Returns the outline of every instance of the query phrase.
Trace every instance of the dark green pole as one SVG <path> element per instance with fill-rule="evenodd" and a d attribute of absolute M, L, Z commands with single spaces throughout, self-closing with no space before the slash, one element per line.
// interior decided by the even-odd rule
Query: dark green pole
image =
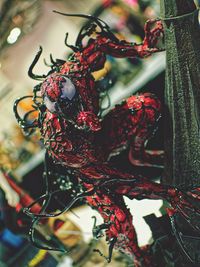
<path fill-rule="evenodd" d="M 166 62 L 165 104 L 165 112 L 164 116 L 165 124 L 165 169 L 163 182 L 167 184 L 179 187 L 186 191 L 191 191 L 191 187 L 200 187 L 200 29 L 198 19 L 198 11 L 193 0 L 160 0 L 161 8 L 161 17 L 163 21 L 165 32 Z M 152 249 L 154 256 L 158 263 L 158 266 L 191 267 L 200 266 L 200 259 L 199 255 L 200 241 L 195 237 L 199 236 L 180 214 L 174 214 L 174 223 L 170 232 L 167 228 L 166 217 L 159 218 L 154 218 L 155 223 L 157 220 L 157 228 L 164 229 L 163 233 L 155 235 L 155 241 Z M 199 217 L 192 213 L 191 216 L 191 225 L 194 220 L 199 221 Z M 155 229 L 154 223 L 151 229 Z M 196 263 L 190 262 L 189 258 Z"/>
<path fill-rule="evenodd" d="M 186 190 L 190 187 L 196 186 L 200 186 L 200 31 L 198 19 L 198 12 L 193 0 L 161 0 L 161 16 L 163 20 L 165 31 L 166 61 L 166 72 L 165 103 L 166 110 L 165 115 L 165 151 L 166 155 L 165 166 L 165 173 L 163 181 L 165 183 L 181 187 Z"/>

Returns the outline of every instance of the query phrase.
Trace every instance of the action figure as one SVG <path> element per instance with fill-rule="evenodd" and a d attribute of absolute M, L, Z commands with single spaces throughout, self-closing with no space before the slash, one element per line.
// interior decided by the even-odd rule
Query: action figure
<path fill-rule="evenodd" d="M 29 112 L 39 111 L 38 119 L 30 123 L 28 119 L 29 114 L 21 118 L 17 110 L 18 103 L 26 97 L 16 100 L 14 108 L 17 120 L 25 132 L 31 133 L 35 128 L 39 128 L 47 152 L 46 157 L 47 167 L 45 172 L 47 179 L 51 169 L 51 164 L 64 167 L 68 176 L 76 177 L 81 189 L 79 194 L 57 214 L 45 212 L 49 202 L 59 191 L 48 191 L 39 200 L 46 199 L 42 209 L 38 214 L 34 214 L 31 210 L 35 202 L 26 209 L 26 213 L 33 217 L 34 223 L 38 222 L 39 218 L 56 216 L 69 209 L 79 198 L 84 198 L 89 205 L 100 213 L 104 220 L 104 224 L 94 227 L 93 232 L 96 238 L 100 237 L 104 228 L 109 245 L 108 263 L 111 259 L 113 247 L 133 257 L 135 266 L 156 266 L 149 253 L 148 246 L 142 248 L 138 246 L 136 233 L 132 221 L 132 216 L 124 203 L 123 196 L 133 199 L 160 199 L 167 200 L 172 207 L 168 211 L 170 216 L 179 211 L 188 221 L 192 212 L 200 212 L 192 205 L 190 200 L 199 199 L 198 194 L 184 193 L 176 188 L 152 182 L 146 178 L 136 174 L 121 171 L 108 161 L 111 156 L 129 147 L 129 157 L 132 163 L 139 166 L 153 166 L 154 158 L 163 155 L 149 151 L 145 151 L 145 145 L 154 132 L 161 114 L 161 105 L 156 96 L 149 93 L 139 94 L 130 97 L 115 107 L 102 118 L 99 103 L 99 94 L 95 87 L 95 81 L 92 72 L 102 69 L 108 55 L 118 58 L 132 58 L 136 57 L 144 58 L 162 50 L 156 47 L 160 37 L 163 33 L 162 23 L 158 20 L 147 22 L 145 26 L 145 37 L 141 45 L 118 39 L 110 30 L 107 24 L 98 18 L 85 15 L 75 15 L 87 18 L 92 22 L 87 26 L 82 28 L 77 38 L 75 46 L 67 45 L 67 35 L 65 44 L 72 49 L 73 53 L 67 61 L 51 59 L 52 63 L 50 72 L 46 75 L 40 76 L 33 74 L 33 70 L 42 52 L 41 48 L 30 67 L 29 76 L 42 82 L 34 88 L 34 110 Z M 56 12 L 68 16 L 76 16 L 62 13 Z M 73 188 L 73 179 L 70 180 Z M 42 101 L 37 100 L 42 97 Z"/>

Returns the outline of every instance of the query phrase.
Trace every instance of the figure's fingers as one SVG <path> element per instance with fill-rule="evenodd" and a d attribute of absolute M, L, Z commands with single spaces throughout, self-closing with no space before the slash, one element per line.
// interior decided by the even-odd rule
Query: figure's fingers
<path fill-rule="evenodd" d="M 163 48 L 148 48 L 146 51 L 150 53 L 161 52 L 166 50 Z"/>
<path fill-rule="evenodd" d="M 162 21 L 158 18 L 154 19 L 151 19 L 147 20 L 144 26 L 144 31 L 149 31 L 151 27 L 153 24 L 157 24 L 162 25 Z"/>

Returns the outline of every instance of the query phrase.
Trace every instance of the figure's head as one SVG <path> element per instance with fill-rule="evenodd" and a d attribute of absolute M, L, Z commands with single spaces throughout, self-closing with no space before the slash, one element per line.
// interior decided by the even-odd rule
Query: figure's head
<path fill-rule="evenodd" d="M 51 113 L 55 113 L 66 117 L 70 117 L 76 115 L 80 110 L 80 106 L 78 93 L 75 87 L 75 86 L 69 78 L 63 75 L 59 74 L 51 74 L 46 78 L 41 87 L 41 94 L 43 98 L 44 103 L 46 107 Z"/>

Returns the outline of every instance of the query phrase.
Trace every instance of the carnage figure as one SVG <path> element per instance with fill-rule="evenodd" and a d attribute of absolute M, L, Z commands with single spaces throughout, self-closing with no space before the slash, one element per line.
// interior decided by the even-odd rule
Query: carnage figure
<path fill-rule="evenodd" d="M 161 113 L 161 105 L 156 96 L 149 93 L 139 94 L 130 97 L 115 107 L 106 115 L 102 118 L 99 103 L 99 94 L 95 87 L 95 81 L 92 72 L 102 69 L 106 60 L 106 55 L 121 58 L 135 57 L 144 58 L 161 50 L 156 48 L 159 38 L 163 33 L 162 23 L 158 20 L 154 21 L 148 21 L 145 26 L 145 38 L 141 45 L 118 39 L 110 30 L 107 24 L 98 18 L 86 15 L 77 15 L 89 19 L 91 23 L 80 30 L 75 46 L 68 45 L 66 36 L 66 45 L 72 49 L 73 53 L 67 61 L 51 59 L 52 63 L 50 72 L 46 75 L 40 76 L 33 74 L 33 69 L 42 52 L 41 47 L 29 70 L 29 76 L 42 82 L 34 88 L 34 110 L 25 115 L 24 119 L 20 117 L 17 109 L 18 103 L 26 97 L 16 100 L 14 108 L 17 120 L 23 129 L 29 133 L 35 128 L 39 128 L 47 152 L 46 156 L 47 168 L 45 173 L 47 180 L 51 170 L 51 165 L 62 166 L 66 171 L 67 176 L 75 177 L 82 189 L 58 214 L 46 212 L 49 202 L 58 192 L 47 189 L 47 193 L 39 198 L 44 201 L 42 209 L 38 214 L 34 214 L 31 209 L 34 203 L 26 209 L 26 213 L 33 217 L 33 225 L 37 222 L 39 218 L 55 216 L 69 209 L 79 198 L 84 198 L 89 205 L 100 213 L 104 220 L 104 224 L 94 227 L 93 232 L 97 239 L 101 234 L 101 230 L 105 230 L 109 248 L 107 260 L 111 261 L 113 247 L 133 257 L 135 266 L 155 266 L 147 248 L 142 248 L 138 246 L 136 234 L 132 221 L 132 216 L 124 203 L 123 196 L 133 199 L 163 199 L 168 201 L 171 206 L 169 213 L 170 217 L 176 212 L 180 212 L 186 219 L 190 220 L 190 214 L 200 211 L 191 204 L 199 195 L 191 192 L 183 192 L 176 188 L 152 182 L 146 178 L 136 174 L 122 171 L 112 165 L 109 161 L 110 156 L 116 152 L 129 147 L 129 157 L 132 164 L 152 166 L 153 158 L 159 156 L 151 151 L 145 151 L 145 143 L 151 136 L 155 129 Z M 38 118 L 31 123 L 27 118 L 36 108 L 39 112 Z M 33 240 L 33 226 L 31 227 L 31 234 Z M 69 16 L 71 15 L 61 13 L 60 14 Z M 73 179 L 71 181 L 73 189 Z"/>

